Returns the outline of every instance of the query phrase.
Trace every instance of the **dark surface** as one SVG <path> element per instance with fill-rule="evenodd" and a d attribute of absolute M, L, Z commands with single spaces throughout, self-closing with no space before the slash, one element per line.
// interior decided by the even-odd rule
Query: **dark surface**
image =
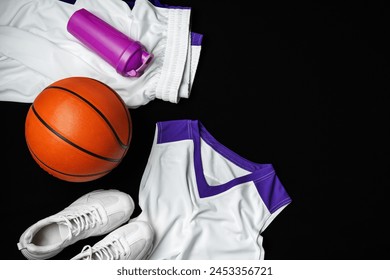
<path fill-rule="evenodd" d="M 388 51 L 388 16 L 381 7 L 355 4 L 343 7 L 335 5 L 292 4 L 287 5 L 258 3 L 256 9 L 247 2 L 183 1 L 164 2 L 166 3 L 192 7 L 192 30 L 204 34 L 202 53 L 191 96 L 188 100 L 183 99 L 177 104 L 155 100 L 144 106 L 130 111 L 134 125 L 132 145 L 122 163 L 106 177 L 87 183 L 72 183 L 58 180 L 44 172 L 34 161 L 27 148 L 24 137 L 24 122 L 30 104 L 0 102 L 0 144 L 2 159 L 1 182 L 2 244 L 0 259 L 25 259 L 15 245 L 26 228 L 39 220 L 59 211 L 87 192 L 101 188 L 115 188 L 130 194 L 137 204 L 138 188 L 149 154 L 157 121 L 176 119 L 199 119 L 216 139 L 245 158 L 260 163 L 272 163 L 293 201 L 273 222 L 263 234 L 266 259 L 389 259 L 390 243 L 386 226 L 388 222 L 389 126 L 389 61 L 385 58 Z M 101 237 L 81 241 L 66 249 L 54 259 L 68 259 L 79 253 L 83 246 L 97 242 Z M 141 213 L 137 207 L 132 217 Z"/>

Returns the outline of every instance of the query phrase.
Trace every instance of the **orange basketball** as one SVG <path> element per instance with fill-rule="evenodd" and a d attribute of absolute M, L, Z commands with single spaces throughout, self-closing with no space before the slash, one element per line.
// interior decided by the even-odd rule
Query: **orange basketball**
<path fill-rule="evenodd" d="M 120 163 L 128 150 L 132 135 L 132 124 L 129 111 L 121 97 L 112 88 L 101 82 L 90 78 L 80 77 L 71 77 L 53 83 L 47 87 L 38 95 L 28 111 L 25 126 L 25 136 L 28 147 L 33 157 L 40 167 L 52 175 L 60 179 L 73 182 L 84 182 L 97 179 L 107 174 Z"/>

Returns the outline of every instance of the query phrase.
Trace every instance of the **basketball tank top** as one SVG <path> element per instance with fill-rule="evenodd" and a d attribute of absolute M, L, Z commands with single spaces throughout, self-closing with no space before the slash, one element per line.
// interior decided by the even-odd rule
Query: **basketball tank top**
<path fill-rule="evenodd" d="M 141 215 L 131 220 L 139 220 L 149 222 L 155 231 L 153 251 L 149 259 L 264 259 L 261 234 L 270 223 L 291 200 L 288 194 L 278 178 L 272 165 L 255 163 L 245 159 L 218 142 L 198 120 L 175 120 L 157 123 L 154 140 L 147 164 L 141 181 L 139 193 L 139 204 L 142 210 Z"/>

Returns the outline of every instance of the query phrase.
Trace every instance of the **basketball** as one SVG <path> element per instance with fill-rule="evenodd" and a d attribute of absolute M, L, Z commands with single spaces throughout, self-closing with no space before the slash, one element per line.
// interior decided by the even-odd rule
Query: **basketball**
<path fill-rule="evenodd" d="M 66 181 L 75 182 L 83 182 L 95 180 L 107 174 L 119 165 L 128 150 L 132 135 L 132 123 L 128 108 L 120 96 L 106 84 L 92 78 L 80 77 L 71 77 L 54 82 L 45 88 L 35 99 L 28 111 L 25 124 L 25 135 L 28 148 L 32 156 L 41 168 L 53 176 Z"/>

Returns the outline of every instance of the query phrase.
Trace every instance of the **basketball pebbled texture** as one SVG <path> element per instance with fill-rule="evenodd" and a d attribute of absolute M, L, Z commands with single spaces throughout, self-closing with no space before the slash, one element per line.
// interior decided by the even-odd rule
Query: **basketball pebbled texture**
<path fill-rule="evenodd" d="M 119 95 L 107 85 L 94 79 L 83 77 L 70 77 L 53 83 L 47 87 L 36 97 L 27 114 L 25 126 L 25 134 L 27 145 L 34 159 L 40 167 L 52 175 L 60 179 L 73 182 L 84 182 L 97 179 L 107 174 L 119 164 L 127 152 L 131 141 L 132 133 L 132 124 L 129 110 Z"/>

